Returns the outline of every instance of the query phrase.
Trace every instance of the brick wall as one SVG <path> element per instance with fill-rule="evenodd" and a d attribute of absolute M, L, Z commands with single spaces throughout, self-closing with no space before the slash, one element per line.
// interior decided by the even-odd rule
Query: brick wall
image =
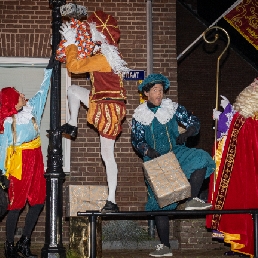
<path fill-rule="evenodd" d="M 205 227 L 205 218 L 196 218 L 194 219 L 176 219 L 173 223 L 173 233 L 174 237 L 178 240 L 179 245 L 179 249 L 186 250 L 196 249 L 207 250 L 222 250 L 221 254 L 229 248 L 225 246 L 224 247 L 224 243 L 220 241 L 220 242 L 217 241 L 211 237 L 212 235 L 211 231 L 207 231 Z"/>
<path fill-rule="evenodd" d="M 50 44 L 52 12 L 47 1 L 34 1 L 24 0 L 22 1 L 0 1 L 0 56 L 13 57 L 48 57 L 52 54 Z M 133 150 L 130 141 L 130 132 L 127 121 L 132 115 L 134 109 L 139 105 L 139 96 L 137 90 L 137 82 L 131 82 L 125 81 L 125 87 L 128 95 L 127 108 L 127 117 L 123 125 L 123 131 L 116 143 L 115 154 L 119 172 L 118 177 L 117 202 L 122 211 L 135 210 L 143 210 L 146 199 L 146 190 L 142 170 L 142 161 Z M 129 67 L 135 70 L 147 70 L 146 30 L 146 1 L 138 0 L 103 1 L 93 0 L 87 3 L 89 15 L 96 10 L 101 9 L 117 18 L 121 32 L 121 36 L 119 48 Z M 177 100 L 177 64 L 175 59 L 176 55 L 176 0 L 161 0 L 152 2 L 153 8 L 153 42 L 154 72 L 168 76 L 171 82 L 171 88 L 167 96 Z M 71 173 L 67 176 L 64 186 L 64 212 L 66 207 L 67 185 L 72 184 L 106 184 L 106 176 L 104 166 L 100 156 L 99 136 L 97 132 L 85 122 L 86 110 L 82 105 L 79 114 L 79 129 L 78 138 L 72 142 L 71 151 Z M 45 211 L 43 211 L 32 237 L 32 241 L 44 242 L 44 231 Z M 85 75 L 72 75 L 72 83 L 90 88 L 89 84 L 85 79 Z M 63 241 L 68 242 L 68 220 L 65 220 L 63 226 Z M 5 217 L 0 224 L 0 238 L 5 240 Z M 19 219 L 18 228 L 23 227 L 27 206 Z M 85 1 L 75 1 L 80 5 L 84 5 Z"/>
<path fill-rule="evenodd" d="M 50 56 L 50 50 L 51 52 L 50 44 L 51 22 L 51 11 L 48 4 L 48 1 L 17 1 L 0 1 L 0 15 L 1 19 L 0 26 L 1 40 L 0 56 L 15 57 L 46 57 Z"/>

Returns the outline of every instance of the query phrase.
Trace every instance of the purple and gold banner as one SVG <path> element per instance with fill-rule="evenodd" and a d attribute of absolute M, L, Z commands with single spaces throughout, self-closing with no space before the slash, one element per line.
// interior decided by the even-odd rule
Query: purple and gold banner
<path fill-rule="evenodd" d="M 256 0 L 243 0 L 243 2 L 238 5 L 223 18 L 232 26 L 250 43 L 258 50 L 258 1 Z"/>

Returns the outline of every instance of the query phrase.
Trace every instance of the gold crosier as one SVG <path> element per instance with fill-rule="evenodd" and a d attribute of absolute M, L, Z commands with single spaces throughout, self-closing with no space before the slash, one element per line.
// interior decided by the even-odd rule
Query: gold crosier
<path fill-rule="evenodd" d="M 226 34 L 227 39 L 227 43 L 224 49 L 217 59 L 216 78 L 216 98 L 215 109 L 217 112 L 218 108 L 218 104 L 219 86 L 220 62 L 221 58 L 228 48 L 230 44 L 230 38 L 226 30 L 218 26 L 214 26 L 209 28 L 203 32 L 203 38 L 206 43 L 211 44 L 215 43 L 218 39 L 220 34 L 216 33 L 215 36 L 214 40 L 208 40 L 206 36 L 210 31 L 215 29 L 217 30 L 215 31 L 220 30 Z M 215 128 L 214 147 L 214 155 L 213 157 L 214 161 L 215 161 L 217 149 L 217 133 L 218 121 L 219 120 L 215 119 Z M 213 195 L 215 191 L 216 181 L 216 170 L 214 173 L 214 179 L 212 197 L 212 201 L 213 199 Z"/>

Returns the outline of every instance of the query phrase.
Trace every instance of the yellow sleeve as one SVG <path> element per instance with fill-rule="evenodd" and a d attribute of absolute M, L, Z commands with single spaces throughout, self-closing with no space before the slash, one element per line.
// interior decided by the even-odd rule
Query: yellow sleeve
<path fill-rule="evenodd" d="M 111 68 L 104 55 L 98 54 L 100 55 L 93 56 L 78 60 L 77 58 L 78 54 L 78 50 L 76 45 L 68 45 L 66 49 L 66 66 L 69 72 L 71 72 L 77 74 L 88 72 L 92 72 L 96 71 L 101 72 L 111 72 Z"/>

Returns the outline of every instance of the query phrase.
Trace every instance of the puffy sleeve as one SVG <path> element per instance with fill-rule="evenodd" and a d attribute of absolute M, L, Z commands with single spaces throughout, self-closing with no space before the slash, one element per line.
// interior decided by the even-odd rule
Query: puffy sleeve
<path fill-rule="evenodd" d="M 82 59 L 77 59 L 78 53 L 78 51 L 77 46 L 72 44 L 72 45 L 67 46 L 66 51 L 66 66 L 69 72 L 71 72 L 77 74 L 96 71 L 101 72 L 111 72 L 111 68 L 106 59 L 105 56 L 101 55 L 101 54 L 90 57 L 89 57 Z"/>
<path fill-rule="evenodd" d="M 38 125 L 40 124 L 46 101 L 49 88 L 50 88 L 51 81 L 52 69 L 45 69 L 44 72 L 44 78 L 39 90 L 31 99 L 29 99 L 28 103 L 32 108 L 33 109 L 32 112 L 36 120 Z"/>
<path fill-rule="evenodd" d="M 199 133 L 200 127 L 200 123 L 198 118 L 191 113 L 187 111 L 185 107 L 180 105 L 178 105 L 175 115 L 176 115 L 176 119 L 178 123 L 180 123 L 186 127 L 186 129 L 191 126 L 195 127 L 196 131 L 195 135 L 197 135 Z"/>
<path fill-rule="evenodd" d="M 226 135 L 227 135 L 228 131 L 229 128 L 234 115 L 236 112 L 231 104 L 229 103 L 225 108 L 224 110 L 219 116 L 217 130 L 217 139 L 219 139 Z"/>
<path fill-rule="evenodd" d="M 132 144 L 135 149 L 140 155 L 145 156 L 149 146 L 148 145 L 145 139 L 145 132 L 144 127 L 141 123 L 137 121 L 133 118 L 132 121 L 132 125 L 131 138 Z"/>
<path fill-rule="evenodd" d="M 12 141 L 12 134 L 11 127 L 11 123 L 9 123 L 5 122 L 4 125 L 5 129 L 3 134 L 0 134 L 0 168 L 3 172 L 4 175 L 5 173 L 5 166 L 6 152 L 9 145 L 8 143 Z"/>

